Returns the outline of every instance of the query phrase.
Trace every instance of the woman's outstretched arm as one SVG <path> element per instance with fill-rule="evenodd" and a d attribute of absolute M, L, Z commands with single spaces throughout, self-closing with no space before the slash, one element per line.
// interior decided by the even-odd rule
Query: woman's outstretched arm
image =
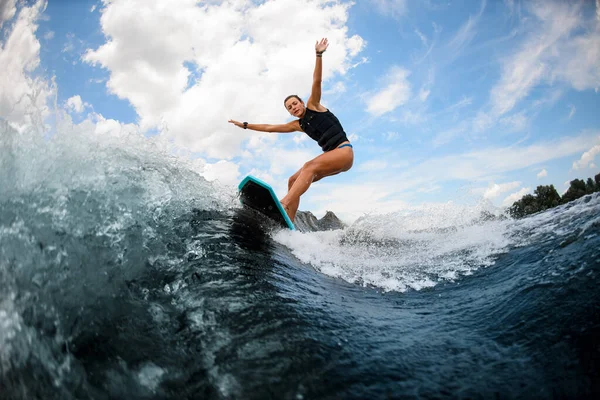
<path fill-rule="evenodd" d="M 322 55 L 326 50 L 328 46 L 328 40 L 324 38 L 317 42 L 315 46 L 316 56 L 315 67 L 313 75 L 313 82 L 310 96 L 306 104 L 309 105 L 314 109 L 319 109 L 321 97 L 322 87 L 321 89 L 322 79 Z"/>
<path fill-rule="evenodd" d="M 287 132 L 301 131 L 301 129 L 298 120 L 291 121 L 285 124 L 253 124 L 240 122 L 235 120 L 229 120 L 228 122 L 233 124 L 241 128 L 264 132 L 289 133 Z"/>

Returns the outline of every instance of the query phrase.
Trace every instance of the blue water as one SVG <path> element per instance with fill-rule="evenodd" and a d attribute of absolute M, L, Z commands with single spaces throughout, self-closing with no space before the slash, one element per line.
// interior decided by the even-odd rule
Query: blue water
<path fill-rule="evenodd" d="M 510 220 L 486 203 L 419 207 L 393 214 L 365 216 L 343 230 L 328 232 L 261 231 L 240 208 L 233 189 L 203 180 L 194 161 L 187 161 L 159 138 L 147 139 L 137 134 L 95 135 L 84 127 L 62 126 L 50 137 L 15 132 L 4 124 L 0 126 L 0 393 L 1 399 L 270 399 L 467 398 L 595 398 L 600 392 L 600 195 L 592 195 L 523 220 Z"/>

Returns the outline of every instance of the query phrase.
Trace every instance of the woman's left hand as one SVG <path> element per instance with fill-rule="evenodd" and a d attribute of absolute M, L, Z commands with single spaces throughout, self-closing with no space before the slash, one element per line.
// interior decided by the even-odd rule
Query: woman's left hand
<path fill-rule="evenodd" d="M 328 46 L 328 42 L 327 38 L 322 38 L 320 42 L 318 40 L 316 43 L 315 48 L 316 52 L 321 53 L 325 51 L 326 50 Z"/>
<path fill-rule="evenodd" d="M 243 123 L 241 122 L 230 119 L 229 121 L 228 119 L 228 122 L 233 124 L 241 128 L 243 128 Z"/>

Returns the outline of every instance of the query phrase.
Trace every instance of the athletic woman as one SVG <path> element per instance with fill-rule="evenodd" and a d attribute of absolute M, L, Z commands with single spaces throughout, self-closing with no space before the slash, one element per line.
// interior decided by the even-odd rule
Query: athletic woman
<path fill-rule="evenodd" d="M 288 96 L 284 101 L 284 105 L 290 114 L 298 119 L 285 124 L 253 124 L 231 120 L 227 121 L 241 128 L 264 132 L 292 132 L 299 131 L 304 132 L 321 146 L 324 153 L 309 161 L 299 170 L 290 177 L 288 183 L 288 193 L 280 202 L 293 222 L 299 206 L 301 195 L 305 193 L 312 183 L 325 177 L 349 170 L 353 164 L 353 149 L 339 120 L 326 108 L 320 103 L 322 90 L 322 57 L 328 46 L 328 42 L 325 38 L 315 44 L 316 58 L 311 94 L 306 104 L 296 95 Z"/>

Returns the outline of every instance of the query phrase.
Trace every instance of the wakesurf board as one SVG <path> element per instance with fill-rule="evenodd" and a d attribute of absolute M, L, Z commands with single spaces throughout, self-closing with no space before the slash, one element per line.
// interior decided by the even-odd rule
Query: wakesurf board
<path fill-rule="evenodd" d="M 282 227 L 287 228 L 291 230 L 295 230 L 294 224 L 290 219 L 274 192 L 271 186 L 259 179 L 249 174 L 242 180 L 238 186 L 240 198 L 243 205 L 269 218 Z"/>

